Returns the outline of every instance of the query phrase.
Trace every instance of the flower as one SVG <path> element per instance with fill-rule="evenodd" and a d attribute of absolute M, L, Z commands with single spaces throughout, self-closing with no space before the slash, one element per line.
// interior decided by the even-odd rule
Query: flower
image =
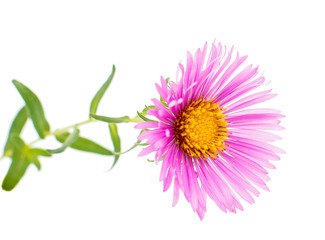
<path fill-rule="evenodd" d="M 136 128 L 146 130 L 138 136 L 140 141 L 146 139 L 149 146 L 143 149 L 139 156 L 143 156 L 155 151 L 155 163 L 162 162 L 160 181 L 163 181 L 164 192 L 174 183 L 173 207 L 178 202 L 180 189 L 202 221 L 206 210 L 207 195 L 211 198 L 222 211 L 236 212 L 236 209 L 244 210 L 238 198 L 240 197 L 250 203 L 255 203 L 252 195 L 259 196 L 260 193 L 256 187 L 268 190 L 266 183 L 269 179 L 266 168 L 276 168 L 269 161 L 280 159 L 278 153 L 285 153 L 281 149 L 268 143 L 281 138 L 274 134 L 263 130 L 279 130 L 283 129 L 279 124 L 282 116 L 278 110 L 266 108 L 259 108 L 247 109 L 247 107 L 266 101 L 276 96 L 271 90 L 255 91 L 259 87 L 264 85 L 265 79 L 262 75 L 258 74 L 258 68 L 251 65 L 241 68 L 247 56 L 240 57 L 238 53 L 235 59 L 231 61 L 233 53 L 233 46 L 229 51 L 220 44 L 213 44 L 207 59 L 207 43 L 202 50 L 198 49 L 194 57 L 188 52 L 186 69 L 180 62 L 178 69 L 182 74 L 176 83 L 167 81 L 161 76 L 161 85 L 155 84 L 162 100 L 152 99 L 154 107 L 148 111 L 148 115 L 154 116 L 159 121 L 148 121 L 137 124 Z"/>

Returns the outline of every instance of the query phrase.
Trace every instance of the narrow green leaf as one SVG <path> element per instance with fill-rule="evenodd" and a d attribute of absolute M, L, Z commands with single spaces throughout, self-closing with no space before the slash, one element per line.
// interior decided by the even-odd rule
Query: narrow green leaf
<path fill-rule="evenodd" d="M 146 121 L 150 121 L 157 122 L 157 121 L 146 118 L 146 117 L 137 111 L 138 116 L 143 120 Z"/>
<path fill-rule="evenodd" d="M 39 160 L 38 158 L 39 156 L 43 156 L 50 157 L 51 155 L 52 154 L 43 149 L 35 148 L 31 148 L 33 149 L 29 149 L 27 153 L 27 158 L 29 162 L 34 164 L 38 169 L 39 170 L 41 169 L 41 165 Z"/>
<path fill-rule="evenodd" d="M 31 153 L 36 155 L 38 156 L 42 156 L 49 157 L 53 155 L 46 150 L 37 148 L 33 148 L 31 149 L 30 150 Z"/>
<path fill-rule="evenodd" d="M 29 162 L 34 164 L 37 168 L 39 170 L 41 170 L 41 164 L 38 158 L 38 155 L 30 154 L 32 155 L 28 156 L 28 160 Z"/>
<path fill-rule="evenodd" d="M 165 106 L 168 108 L 170 107 L 168 105 L 162 97 L 160 97 L 160 102 Z"/>
<path fill-rule="evenodd" d="M 2 183 L 3 190 L 10 191 L 16 186 L 24 175 L 29 165 L 32 163 L 40 170 L 41 166 L 40 162 L 38 158 L 40 156 L 50 156 L 52 155 L 45 150 L 37 148 L 29 148 L 21 138 L 17 135 L 13 135 L 10 140 L 12 144 L 13 153 L 11 157 L 12 158 L 12 162 L 6 175 Z"/>
<path fill-rule="evenodd" d="M 13 121 L 11 126 L 10 128 L 9 135 L 15 134 L 18 135 L 20 134 L 28 118 L 28 112 L 26 107 L 25 106 L 20 109 L 20 110 Z"/>
<path fill-rule="evenodd" d="M 118 132 L 117 125 L 113 123 L 109 123 L 109 129 L 112 142 L 114 147 L 114 151 L 116 152 L 120 152 L 121 150 L 121 143 L 120 138 Z M 112 163 L 111 169 L 115 166 L 120 156 L 121 155 L 115 155 L 113 165 Z"/>
<path fill-rule="evenodd" d="M 14 119 L 10 128 L 6 144 L 4 150 L 4 155 L 8 155 L 8 153 L 12 148 L 11 144 L 10 139 L 13 135 L 19 135 L 21 132 L 28 118 L 28 111 L 26 107 L 24 106 L 18 113 Z"/>
<path fill-rule="evenodd" d="M 27 146 L 23 140 L 16 134 L 12 134 L 10 141 L 11 141 L 13 146 L 14 150 L 19 149 L 25 149 Z"/>
<path fill-rule="evenodd" d="M 95 153 L 103 155 L 113 155 L 113 152 L 90 140 L 79 136 L 70 146 L 71 148 L 83 151 Z M 59 142 L 63 143 L 70 135 L 71 134 L 67 132 L 60 135 L 56 136 L 56 138 Z"/>
<path fill-rule="evenodd" d="M 104 94 L 108 88 L 113 79 L 115 72 L 115 66 L 113 65 L 112 71 L 110 75 L 106 81 L 101 87 L 96 94 L 92 100 L 90 108 L 90 114 L 96 114 L 99 103 L 102 98 Z"/>
<path fill-rule="evenodd" d="M 77 140 L 79 136 L 80 130 L 76 128 L 74 128 L 74 131 L 66 138 L 61 147 L 60 147 L 56 149 L 47 149 L 47 152 L 54 154 L 58 153 L 62 153 L 66 148 L 70 146 Z"/>
<path fill-rule="evenodd" d="M 130 117 L 126 116 L 120 117 L 118 118 L 114 118 L 103 116 L 92 114 L 90 114 L 91 117 L 100 121 L 101 121 L 109 123 L 119 123 L 128 122 L 130 121 Z"/>
<path fill-rule="evenodd" d="M 27 168 L 30 163 L 27 159 L 26 157 L 25 146 L 26 146 L 24 142 L 17 136 L 13 136 L 12 138 L 11 136 L 11 142 L 13 143 L 13 147 L 12 162 L 6 175 L 2 183 L 2 189 L 7 191 L 11 191 L 17 184 L 23 176 Z"/>
<path fill-rule="evenodd" d="M 142 110 L 141 114 L 143 115 L 146 115 L 148 111 L 148 110 L 153 109 L 158 109 L 153 105 L 148 105 L 150 106 L 144 106 L 146 107 Z"/>
<path fill-rule="evenodd" d="M 27 168 L 30 163 L 25 159 L 25 155 L 22 151 L 18 152 L 19 151 L 15 151 L 13 155 L 13 160 L 7 173 L 2 183 L 2 189 L 7 191 L 11 191 L 17 184 L 23 176 Z"/>
<path fill-rule="evenodd" d="M 28 88 L 17 80 L 12 81 L 15 86 L 24 100 L 26 104 L 29 114 L 33 122 L 35 128 L 38 134 L 41 138 L 45 138 L 46 134 L 49 132 L 50 128 L 49 124 L 46 119 L 45 116 L 41 103 L 37 96 Z"/>

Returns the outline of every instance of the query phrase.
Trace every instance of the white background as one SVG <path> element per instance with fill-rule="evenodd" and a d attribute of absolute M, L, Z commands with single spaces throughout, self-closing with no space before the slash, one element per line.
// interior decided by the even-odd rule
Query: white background
<path fill-rule="evenodd" d="M 11 121 L 23 102 L 10 80 L 17 79 L 30 87 L 41 100 L 53 130 L 87 119 L 90 100 L 110 73 L 113 63 L 117 68 L 115 79 L 100 105 L 98 114 L 110 116 L 133 115 L 157 95 L 154 85 L 162 75 L 175 78 L 177 64 L 181 60 L 185 62 L 187 50 L 193 52 L 207 41 L 211 44 L 215 39 L 230 47 L 234 45 L 241 55 L 249 55 L 247 62 L 259 66 L 279 96 L 265 105 L 281 109 L 286 116 L 282 125 L 287 129 L 279 133 L 284 139 L 276 144 L 287 151 L 280 161 L 275 163 L 277 170 L 270 170 L 271 180 L 268 184 L 270 192 L 263 191 L 254 205 L 244 204 L 245 211 L 234 214 L 223 214 L 212 201 L 208 201 L 208 210 L 202 223 L 182 196 L 177 206 L 172 209 L 172 190 L 162 193 L 162 183 L 158 181 L 160 168 L 145 158 L 137 158 L 140 148 L 123 156 L 113 171 L 106 173 L 112 162 L 111 158 L 69 150 L 52 158 L 41 158 L 42 169 L 39 173 L 33 165 L 13 192 L 0 191 L 0 239 L 235 239 L 325 239 L 324 227 L 325 201 L 324 187 L 325 177 L 324 137 L 325 132 L 324 111 L 324 62 L 325 48 L 324 25 L 325 19 L 322 1 L 229 1 L 94 1 L 0 1 L 0 146 L 4 146 Z M 82 128 L 81 133 L 108 147 L 111 145 L 106 124 L 97 123 Z M 137 133 L 131 124 L 119 127 L 123 149 L 127 149 L 135 140 Z M 37 137 L 29 121 L 23 135 L 27 143 Z M 10 163 L 9 158 L 0 161 L 0 179 L 4 177 Z M 60 146 L 52 138 L 38 146 L 53 147 Z"/>

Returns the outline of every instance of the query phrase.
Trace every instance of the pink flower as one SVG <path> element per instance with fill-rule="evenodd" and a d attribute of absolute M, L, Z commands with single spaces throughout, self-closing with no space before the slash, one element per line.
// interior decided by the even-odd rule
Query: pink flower
<path fill-rule="evenodd" d="M 174 187 L 173 207 L 178 202 L 180 189 L 202 221 L 206 210 L 207 195 L 211 198 L 222 211 L 236 212 L 236 209 L 243 210 L 239 197 L 250 203 L 254 203 L 253 195 L 258 196 L 260 193 L 257 187 L 268 190 L 266 183 L 269 179 L 266 168 L 276 168 L 269 161 L 280 159 L 278 155 L 284 151 L 270 144 L 270 142 L 280 139 L 277 135 L 263 130 L 281 130 L 280 118 L 285 117 L 278 110 L 263 108 L 245 109 L 251 106 L 268 100 L 276 96 L 271 90 L 261 91 L 254 91 L 259 87 L 263 85 L 265 81 L 264 77 L 258 74 L 258 68 L 251 65 L 241 68 L 247 56 L 239 57 L 238 53 L 232 61 L 233 48 L 228 51 L 220 44 L 213 44 L 208 57 L 206 59 L 207 43 L 202 50 L 198 49 L 194 57 L 188 52 L 186 69 L 180 62 L 179 66 L 180 76 L 178 82 L 167 82 L 161 76 L 161 85 L 155 84 L 162 100 L 152 99 L 155 108 L 149 110 L 147 114 L 153 116 L 159 121 L 148 121 L 137 124 L 136 128 L 146 130 L 139 136 L 139 140 L 147 139 L 148 146 L 138 156 L 142 156 L 156 151 L 155 158 L 156 163 L 162 161 L 160 179 L 163 183 L 163 191 L 168 190 L 173 181 Z"/>

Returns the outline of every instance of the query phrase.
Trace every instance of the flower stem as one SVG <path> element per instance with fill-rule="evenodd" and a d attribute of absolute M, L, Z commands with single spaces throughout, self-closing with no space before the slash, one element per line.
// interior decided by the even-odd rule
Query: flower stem
<path fill-rule="evenodd" d="M 53 132 L 48 132 L 45 137 L 45 138 L 49 136 L 57 136 L 66 132 L 70 129 L 73 128 L 77 127 L 93 122 L 98 121 L 92 118 L 85 121 L 80 122 L 73 125 L 68 126 L 60 129 L 58 129 Z M 38 138 L 28 144 L 28 146 L 31 146 L 39 142 L 44 139 Z"/>
<path fill-rule="evenodd" d="M 75 128 L 84 125 L 94 122 L 101 122 L 93 118 L 90 118 L 90 119 L 71 125 L 68 126 L 63 128 L 57 129 L 53 132 L 48 132 L 45 137 L 45 138 L 49 136 L 57 136 L 62 134 L 73 128 Z M 127 150 L 123 152 L 118 152 L 110 151 L 114 154 L 112 155 L 121 155 L 126 153 L 130 151 L 138 146 L 143 146 L 147 144 L 141 144 L 140 140 L 139 142 L 138 140 L 132 147 Z M 137 116 L 130 118 L 129 122 L 135 123 L 142 122 L 143 120 Z M 28 146 L 30 146 L 34 145 L 44 139 L 40 138 L 37 138 L 29 143 Z M 7 155 L 4 154 L 4 155 L 0 157 L 0 161 L 1 160 L 7 156 Z"/>
<path fill-rule="evenodd" d="M 129 122 L 140 123 L 138 122 L 142 122 L 145 121 L 138 116 L 135 117 L 130 119 Z"/>

